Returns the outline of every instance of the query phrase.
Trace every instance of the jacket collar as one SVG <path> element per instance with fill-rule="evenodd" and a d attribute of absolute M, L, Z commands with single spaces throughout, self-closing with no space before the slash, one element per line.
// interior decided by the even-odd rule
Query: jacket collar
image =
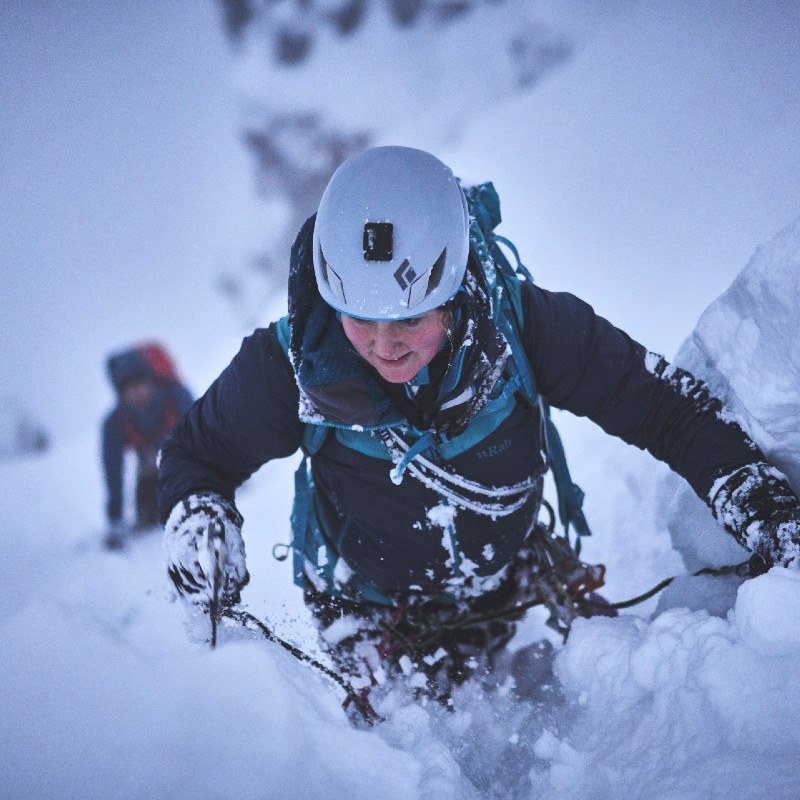
<path fill-rule="evenodd" d="M 390 395 L 394 394 L 351 346 L 334 311 L 319 295 L 313 268 L 312 249 L 314 216 L 302 228 L 292 249 L 289 280 L 289 322 L 291 333 L 289 352 L 300 394 L 299 416 L 302 421 L 315 424 L 371 430 L 409 425 L 408 415 L 404 415 Z M 443 376 L 424 392 L 431 407 L 431 429 L 440 440 L 452 439 L 462 432 L 485 404 L 502 375 L 509 353 L 508 344 L 492 320 L 492 310 L 483 270 L 477 258 L 471 256 L 464 282 L 457 298 L 459 322 L 452 334 L 453 348 Z"/>

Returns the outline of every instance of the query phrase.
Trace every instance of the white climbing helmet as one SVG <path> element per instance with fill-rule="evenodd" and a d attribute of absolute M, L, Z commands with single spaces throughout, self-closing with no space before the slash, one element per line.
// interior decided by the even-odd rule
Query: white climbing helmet
<path fill-rule="evenodd" d="M 466 269 L 469 244 L 469 218 L 465 196 L 451 170 L 430 153 L 406 147 L 390 146 L 368 149 L 348 159 L 334 173 L 322 197 L 316 219 L 313 241 L 313 260 L 319 292 L 328 304 L 349 316 L 372 320 L 391 320 L 418 316 L 442 305 L 458 291 Z"/>

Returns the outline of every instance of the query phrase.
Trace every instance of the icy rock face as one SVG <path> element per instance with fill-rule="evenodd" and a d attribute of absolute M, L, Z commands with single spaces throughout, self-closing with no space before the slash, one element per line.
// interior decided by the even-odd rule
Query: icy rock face
<path fill-rule="evenodd" d="M 800 219 L 797 219 L 767 244 L 760 247 L 730 287 L 704 312 L 691 336 L 680 350 L 674 361 L 706 382 L 775 465 L 785 472 L 795 491 L 800 490 Z M 682 555 L 688 570 L 707 565 L 718 566 L 740 562 L 748 555 L 713 520 L 708 510 L 681 479 L 671 475 L 666 479 L 663 499 L 668 527 L 675 547 Z"/>

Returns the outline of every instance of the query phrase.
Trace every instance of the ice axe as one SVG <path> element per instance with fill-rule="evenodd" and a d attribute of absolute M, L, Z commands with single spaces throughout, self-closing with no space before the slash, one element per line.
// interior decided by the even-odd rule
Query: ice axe
<path fill-rule="evenodd" d="M 209 610 L 211 625 L 211 632 L 210 645 L 212 649 L 216 647 L 217 635 L 217 629 L 221 613 L 221 599 L 224 588 L 225 574 L 225 565 L 227 558 L 227 547 L 223 522 L 217 519 L 209 524 L 205 532 L 203 552 L 199 556 L 200 565 L 208 578 L 210 591 L 209 604 Z"/>

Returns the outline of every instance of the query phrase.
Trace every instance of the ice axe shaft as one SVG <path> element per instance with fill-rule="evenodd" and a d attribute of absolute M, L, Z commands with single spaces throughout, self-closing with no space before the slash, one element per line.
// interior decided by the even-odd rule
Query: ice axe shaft
<path fill-rule="evenodd" d="M 216 646 L 218 625 L 221 613 L 221 599 L 224 588 L 224 570 L 227 557 L 227 549 L 224 532 L 224 527 L 221 521 L 215 521 L 208 526 L 207 550 L 209 561 L 209 567 L 208 576 L 210 584 L 209 611 L 211 626 L 211 632 L 210 645 L 213 650 Z"/>

